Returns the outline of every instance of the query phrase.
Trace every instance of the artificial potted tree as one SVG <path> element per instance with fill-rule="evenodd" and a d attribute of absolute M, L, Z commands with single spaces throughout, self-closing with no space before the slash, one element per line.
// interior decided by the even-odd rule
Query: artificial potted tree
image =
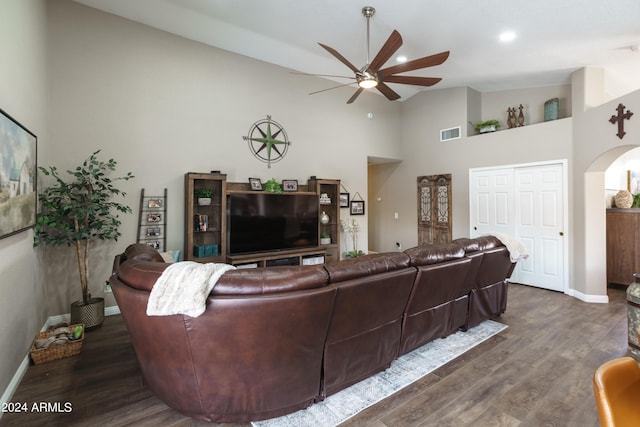
<path fill-rule="evenodd" d="M 131 172 L 122 177 L 110 178 L 109 173 L 115 170 L 117 162 L 112 159 L 104 161 L 98 159 L 99 149 L 91 155 L 73 170 L 66 170 L 70 176 L 66 179 L 61 177 L 56 167 L 38 167 L 42 173 L 53 178 L 56 183 L 43 189 L 38 197 L 41 208 L 36 217 L 34 240 L 34 247 L 43 244 L 49 246 L 65 245 L 74 247 L 78 267 L 82 299 L 71 303 L 71 323 L 84 323 L 86 330 L 100 327 L 104 319 L 104 298 L 92 298 L 89 288 L 89 259 L 91 243 L 97 240 L 108 241 L 116 241 L 121 234 L 118 229 L 121 224 L 118 213 L 132 213 L 131 208 L 112 199 L 117 196 L 123 196 L 127 194 L 115 187 L 114 182 L 121 180 L 128 180 L 134 177 Z"/>

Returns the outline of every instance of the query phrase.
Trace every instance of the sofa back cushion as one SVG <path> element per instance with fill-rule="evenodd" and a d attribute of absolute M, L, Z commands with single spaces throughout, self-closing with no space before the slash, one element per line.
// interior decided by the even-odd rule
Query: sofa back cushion
<path fill-rule="evenodd" d="M 116 272 L 117 277 L 122 283 L 139 290 L 150 292 L 156 281 L 161 275 L 164 270 L 171 265 L 163 262 L 159 262 L 135 259 L 129 259 L 120 264 Z"/>
<path fill-rule="evenodd" d="M 448 243 L 444 244 L 431 244 L 418 246 L 405 250 L 404 252 L 410 259 L 410 264 L 414 266 L 420 266 L 441 263 L 455 259 L 462 258 L 465 254 L 464 248 L 460 244 L 452 243 Z"/>
<path fill-rule="evenodd" d="M 121 262 L 133 259 L 151 261 L 160 262 L 164 262 L 163 258 L 157 250 L 145 244 L 141 243 L 136 243 L 130 245 L 126 248 L 124 252 L 121 256 Z"/>
<path fill-rule="evenodd" d="M 212 296 L 225 295 L 254 295 L 278 293 L 318 288 L 328 285 L 328 274 L 320 264 L 312 266 L 280 267 L 249 269 L 240 269 L 227 271 L 219 279 L 211 293 Z M 131 259 L 120 264 L 116 274 L 122 282 L 136 289 L 143 290 L 150 292 L 156 281 L 170 264 L 135 259 Z"/>
<path fill-rule="evenodd" d="M 350 259 L 346 259 L 339 262 L 325 265 L 325 268 L 329 275 L 329 283 L 335 283 L 375 274 L 393 271 L 409 267 L 409 258 L 406 254 L 399 252 L 390 252 L 386 253 L 372 254 Z"/>
<path fill-rule="evenodd" d="M 212 296 L 225 295 L 271 294 L 319 288 L 328 285 L 328 274 L 322 265 L 311 265 L 309 266 L 286 266 L 263 268 L 229 270 L 223 274 L 212 291 Z"/>

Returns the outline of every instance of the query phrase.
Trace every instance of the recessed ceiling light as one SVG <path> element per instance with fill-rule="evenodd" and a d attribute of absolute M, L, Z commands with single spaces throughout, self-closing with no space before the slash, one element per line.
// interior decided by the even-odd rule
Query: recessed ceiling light
<path fill-rule="evenodd" d="M 398 56 L 396 59 L 397 62 L 402 63 L 406 62 L 407 61 L 407 57 L 405 56 Z"/>
<path fill-rule="evenodd" d="M 514 32 L 510 31 L 506 31 L 502 33 L 499 36 L 500 41 L 506 42 L 514 40 L 516 38 L 516 34 Z"/>

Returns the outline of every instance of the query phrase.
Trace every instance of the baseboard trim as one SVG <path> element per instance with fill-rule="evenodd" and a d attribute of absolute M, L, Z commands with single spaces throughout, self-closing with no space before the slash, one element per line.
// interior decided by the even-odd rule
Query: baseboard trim
<path fill-rule="evenodd" d="M 595 295 L 585 294 L 581 292 L 574 289 L 569 289 L 566 294 L 574 297 L 582 301 L 589 303 L 609 303 L 608 295 Z"/>
<path fill-rule="evenodd" d="M 10 402 L 13 395 L 17 389 L 28 368 L 30 365 L 30 358 L 28 352 L 25 357 L 18 367 L 15 373 L 0 399 L 0 406 L 4 407 L 6 403 Z M 41 329 L 40 332 L 47 330 L 52 325 L 63 322 L 70 322 L 70 313 L 58 315 L 49 317 Z M 121 313 L 117 305 L 115 306 L 105 307 L 105 316 L 117 315 Z M 3 412 L 0 410 L 0 419 L 2 418 Z"/>

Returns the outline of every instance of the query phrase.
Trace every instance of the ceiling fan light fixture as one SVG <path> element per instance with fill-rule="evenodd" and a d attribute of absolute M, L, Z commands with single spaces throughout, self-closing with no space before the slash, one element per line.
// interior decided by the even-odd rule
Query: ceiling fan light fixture
<path fill-rule="evenodd" d="M 378 81 L 373 77 L 363 77 L 359 79 L 358 80 L 358 86 L 365 89 L 373 88 L 377 86 L 378 85 Z"/>

